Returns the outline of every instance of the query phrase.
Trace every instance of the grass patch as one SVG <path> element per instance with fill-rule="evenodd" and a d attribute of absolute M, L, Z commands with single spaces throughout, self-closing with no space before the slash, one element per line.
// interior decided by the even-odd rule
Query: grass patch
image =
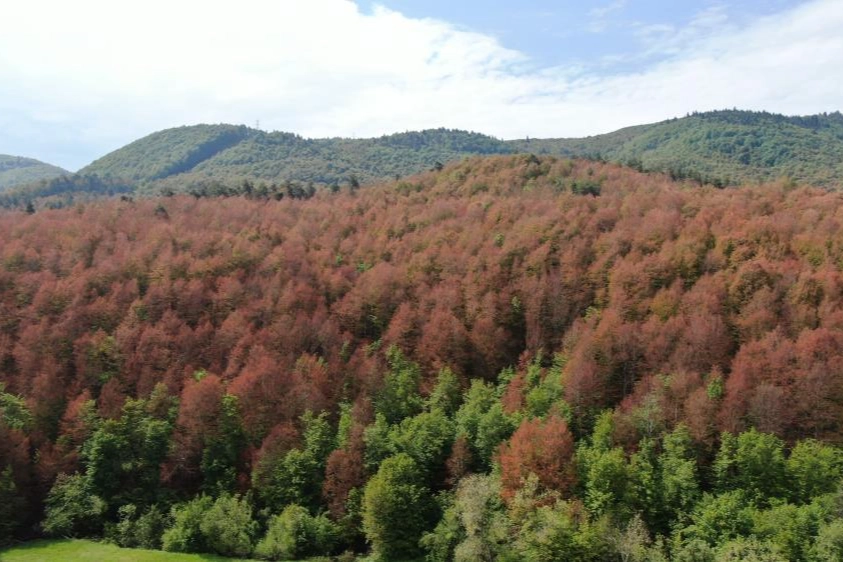
<path fill-rule="evenodd" d="M 22 544 L 5 550 L 0 550 L 0 562 L 83 562 L 103 561 L 114 562 L 195 562 L 204 561 L 237 562 L 237 559 L 226 558 L 208 554 L 189 554 L 175 553 L 151 550 L 125 549 L 109 544 L 85 540 L 40 540 Z"/>

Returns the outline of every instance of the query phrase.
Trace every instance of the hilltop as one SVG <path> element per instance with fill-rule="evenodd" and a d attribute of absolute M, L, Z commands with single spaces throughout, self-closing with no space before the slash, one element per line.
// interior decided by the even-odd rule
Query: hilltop
<path fill-rule="evenodd" d="M 30 158 L 0 154 L 0 191 L 10 188 L 42 180 L 46 180 L 70 174 L 70 172 L 59 167 Z"/>
<path fill-rule="evenodd" d="M 485 135 L 458 130 L 440 129 L 401 133 L 370 139 L 307 139 L 293 133 L 275 132 L 270 133 L 242 126 L 224 125 L 197 125 L 181 127 L 153 133 L 99 159 L 82 169 L 80 173 L 124 178 L 138 182 L 142 190 L 154 191 L 168 188 L 176 192 L 212 182 L 235 183 L 244 179 L 280 182 L 287 181 L 310 182 L 323 185 L 348 182 L 352 177 L 363 184 L 420 172 L 431 167 L 467 156 L 508 153 L 514 151 L 504 142 Z"/>
<path fill-rule="evenodd" d="M 630 127 L 612 133 L 580 139 L 538 139 L 511 143 L 521 152 L 575 156 L 594 156 L 630 165 L 643 170 L 668 172 L 678 179 L 689 178 L 722 185 L 774 180 L 783 177 L 818 186 L 839 187 L 843 181 L 843 115 L 838 113 L 791 117 L 764 112 L 727 110 L 694 114 L 653 124 Z"/>

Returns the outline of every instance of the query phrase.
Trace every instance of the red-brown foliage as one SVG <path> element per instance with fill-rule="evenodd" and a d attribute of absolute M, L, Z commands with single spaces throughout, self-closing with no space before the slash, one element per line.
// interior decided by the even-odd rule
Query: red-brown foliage
<path fill-rule="evenodd" d="M 182 401 L 170 468 L 194 472 L 198 445 L 225 392 L 237 395 L 250 446 L 256 450 L 275 427 L 295 422 L 306 409 L 336 411 L 338 401 L 363 401 L 376 393 L 386 368 L 371 344 L 397 344 L 424 369 L 423 389 L 442 365 L 462 376 L 494 379 L 503 367 L 516 365 L 522 354 L 559 353 L 564 360 L 562 383 L 576 427 L 604 407 L 619 407 L 619 426 L 638 436 L 640 423 L 687 424 L 694 438 L 708 443 L 718 431 L 756 425 L 790 439 L 805 435 L 843 441 L 843 195 L 775 184 L 723 190 L 678 183 L 609 164 L 542 158 L 540 167 L 524 155 L 468 160 L 407 181 L 333 195 L 324 190 L 308 201 L 174 198 L 87 203 L 71 209 L 0 213 L 0 380 L 9 392 L 24 396 L 34 415 L 28 454 L 57 466 L 71 466 L 82 430 L 76 422 L 79 396 L 87 392 L 104 416 L 117 416 L 126 397 L 146 397 L 159 382 Z M 601 183 L 599 197 L 576 195 L 570 188 L 573 180 Z M 508 412 L 523 402 L 516 378 L 505 399 Z M 724 395 L 709 395 L 708 385 L 722 375 Z M 352 450 L 347 449 L 332 464 L 351 467 Z M 70 449 L 52 447 L 66 433 Z M 196 383 L 194 371 L 217 373 Z M 161 220 L 157 207 L 165 207 L 170 220 Z"/>
<path fill-rule="evenodd" d="M 564 495 L 570 492 L 576 481 L 575 465 L 573 461 L 574 441 L 565 421 L 558 416 L 552 415 L 545 420 L 536 419 L 526 420 L 522 423 L 509 440 L 502 444 L 498 453 L 501 470 L 502 497 L 507 500 L 512 499 L 527 477 L 531 474 L 535 474 L 540 484 L 550 490 L 558 491 Z"/>

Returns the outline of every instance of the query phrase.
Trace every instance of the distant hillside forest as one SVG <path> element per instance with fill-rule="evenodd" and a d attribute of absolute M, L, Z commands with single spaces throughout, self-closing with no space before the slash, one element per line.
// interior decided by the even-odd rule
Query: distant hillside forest
<path fill-rule="evenodd" d="M 843 550 L 843 194 L 781 182 L 749 188 L 719 189 L 606 163 L 544 156 L 474 157 L 425 174 L 355 190 L 318 190 L 308 198 L 182 196 L 92 201 L 61 210 L 0 211 L 0 541 L 41 536 L 97 538 L 125 546 L 281 560 L 334 555 L 340 560 L 459 562 L 494 561 L 836 561 Z"/>
<path fill-rule="evenodd" d="M 323 188 L 337 190 L 405 177 L 477 155 L 534 154 L 585 158 L 622 164 L 640 171 L 667 173 L 673 178 L 721 187 L 786 179 L 798 183 L 835 189 L 843 185 L 843 115 L 836 113 L 793 118 L 762 112 L 730 110 L 702 113 L 582 139 L 534 139 L 505 141 L 477 133 L 445 129 L 409 132 L 368 139 L 307 139 L 291 133 L 267 132 L 236 125 L 201 125 L 181 127 L 154 133 L 100 158 L 74 175 L 49 167 L 45 175 L 28 175 L 38 168 L 17 168 L 0 199 L 0 208 L 24 208 L 28 205 L 56 208 L 97 197 L 131 193 L 139 196 L 189 194 L 199 197 L 260 194 L 265 197 L 301 196 Z M 0 183 L 3 163 L 0 157 Z"/>
<path fill-rule="evenodd" d="M 38 161 L 34 159 L 0 154 L 0 192 L 11 187 L 27 184 L 43 180 L 49 180 L 64 175 L 69 175 L 69 172 L 58 167 Z"/>
<path fill-rule="evenodd" d="M 134 182 L 142 193 L 211 192 L 235 188 L 244 181 L 274 183 L 294 182 L 321 186 L 344 185 L 350 182 L 370 183 L 403 177 L 474 155 L 530 153 L 602 159 L 635 167 L 640 170 L 667 172 L 677 179 L 689 179 L 721 186 L 788 178 L 816 186 L 839 187 L 843 178 L 843 116 L 837 113 L 800 117 L 787 117 L 768 113 L 731 110 L 701 113 L 650 125 L 643 125 L 583 139 L 538 139 L 505 141 L 477 133 L 445 129 L 402 133 L 370 139 L 308 139 L 289 133 L 270 133 L 234 125 L 202 125 L 176 128 L 154 133 L 107 155 L 79 171 L 83 174 Z"/>

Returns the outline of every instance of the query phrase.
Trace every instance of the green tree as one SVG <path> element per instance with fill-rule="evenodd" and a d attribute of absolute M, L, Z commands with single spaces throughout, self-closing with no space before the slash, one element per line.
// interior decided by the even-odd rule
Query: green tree
<path fill-rule="evenodd" d="M 619 448 L 615 448 L 605 451 L 592 451 L 588 463 L 585 485 L 585 496 L 584 501 L 590 512 L 596 515 L 601 515 L 608 512 L 621 511 L 626 507 L 629 478 L 629 471 L 623 450 Z"/>
<path fill-rule="evenodd" d="M 164 533 L 162 537 L 163 550 L 177 552 L 207 552 L 209 548 L 200 526 L 206 513 L 214 503 L 213 499 L 205 495 L 201 495 L 185 503 L 174 505 L 171 510 L 171 516 L 172 524 Z"/>
<path fill-rule="evenodd" d="M 377 473 L 368 482 L 365 489 L 363 501 L 363 530 L 372 547 L 373 552 L 378 559 L 388 561 L 413 559 L 420 554 L 419 540 L 424 532 L 430 528 L 435 509 L 430 492 L 422 485 L 423 477 L 414 460 L 408 455 L 402 453 L 387 459 L 382 463 Z"/>
<path fill-rule="evenodd" d="M 461 404 L 462 398 L 460 381 L 456 374 L 450 369 L 446 367 L 438 372 L 436 385 L 428 398 L 428 406 L 429 410 L 434 410 L 439 409 L 448 417 L 453 416 Z"/>
<path fill-rule="evenodd" d="M 79 474 L 70 475 L 60 474 L 56 480 L 45 501 L 45 517 L 42 526 L 47 535 L 64 537 L 73 536 L 97 536 L 101 532 L 107 507 L 106 503 L 94 493 L 90 481 L 85 475 Z"/>
<path fill-rule="evenodd" d="M 510 525 L 500 495 L 500 484 L 496 477 L 488 475 L 471 475 L 460 481 L 452 500 L 446 508 L 443 516 L 434 530 L 424 536 L 421 543 L 428 551 L 428 560 L 432 562 L 491 562 L 499 559 L 507 549 Z"/>
<path fill-rule="evenodd" d="M 17 489 L 11 467 L 7 466 L 0 474 L 0 545 L 6 544 L 12 540 L 20 526 L 21 520 L 21 514 L 24 507 L 24 502 Z"/>
<path fill-rule="evenodd" d="M 600 531 L 581 512 L 582 508 L 573 503 L 559 501 L 552 505 L 540 506 L 528 515 L 518 531 L 515 546 L 518 555 L 516 559 L 531 562 L 553 562 L 560 560 L 592 561 L 609 559 L 608 533 L 604 530 Z"/>
<path fill-rule="evenodd" d="M 240 454 L 246 444 L 246 440 L 242 425 L 237 397 L 226 393 L 222 398 L 218 428 L 214 435 L 208 437 L 204 445 L 200 467 L 203 478 L 202 486 L 205 492 L 213 495 L 226 493 L 233 490 L 236 482 Z"/>
<path fill-rule="evenodd" d="M 639 512 L 647 523 L 655 528 L 660 525 L 662 514 L 661 491 L 661 472 L 659 468 L 656 440 L 648 438 L 640 440 L 637 452 L 631 456 L 629 469 L 631 477 L 630 488 L 630 504 L 634 511 Z"/>
<path fill-rule="evenodd" d="M 159 419 L 149 414 L 146 400 L 128 400 L 123 407 L 119 419 L 103 421 L 82 446 L 82 458 L 86 466 L 86 476 L 94 493 L 103 498 L 111 507 L 131 503 L 145 506 L 155 502 L 159 495 L 160 468 L 167 455 L 170 437 L 173 427 L 172 419 Z"/>
<path fill-rule="evenodd" d="M 0 423 L 4 423 L 8 428 L 16 430 L 26 430 L 31 427 L 33 420 L 32 415 L 24 399 L 18 396 L 5 392 L 5 384 L 0 381 Z"/>
<path fill-rule="evenodd" d="M 477 470 L 488 471 L 491 467 L 493 455 L 500 444 L 511 436 L 515 428 L 514 423 L 504 412 L 495 388 L 490 384 L 475 378 L 465 394 L 462 406 L 458 410 L 455 417 L 457 428 L 456 433 L 465 435 L 471 447 L 473 459 L 477 462 Z"/>
<path fill-rule="evenodd" d="M 812 559 L 818 562 L 840 562 L 843 558 L 843 519 L 838 518 L 821 526 L 812 549 Z"/>
<path fill-rule="evenodd" d="M 700 490 L 697 473 L 697 462 L 694 454 L 692 440 L 686 426 L 681 424 L 663 438 L 663 451 L 659 457 L 659 464 L 661 479 L 661 506 L 664 513 L 664 523 L 660 530 L 667 531 L 669 523 L 678 524 L 684 524 L 689 516 L 700 495 Z"/>
<path fill-rule="evenodd" d="M 247 557 L 253 550 L 255 537 L 257 533 L 257 524 L 253 518 L 253 507 L 248 497 L 221 495 L 203 515 L 199 525 L 206 543 L 212 551 L 224 556 L 241 557 Z"/>
<path fill-rule="evenodd" d="M 783 555 L 789 560 L 796 561 L 806 560 L 811 547 L 814 542 L 822 521 L 822 515 L 820 507 L 814 504 L 798 506 L 790 504 L 782 504 L 767 510 L 757 511 L 754 515 L 754 523 L 753 534 L 760 539 L 764 539 L 776 547 L 777 551 Z"/>
<path fill-rule="evenodd" d="M 162 536 L 168 524 L 166 516 L 155 506 L 150 507 L 147 511 L 138 515 L 138 508 L 133 504 L 128 504 L 118 508 L 118 522 L 113 528 L 113 535 L 109 538 L 119 545 L 126 548 L 157 549 L 162 548 Z"/>
<path fill-rule="evenodd" d="M 286 507 L 282 513 L 270 519 L 265 537 L 260 542 L 254 551 L 258 557 L 269 560 L 283 560 L 298 559 L 314 556 L 326 556 L 332 554 L 339 542 L 339 528 L 324 515 L 312 516 L 305 507 L 295 505 L 291 505 Z"/>
<path fill-rule="evenodd" d="M 691 517 L 691 525 L 685 528 L 682 533 L 687 540 L 699 539 L 713 546 L 718 545 L 737 537 L 749 535 L 753 528 L 753 509 L 750 505 L 747 494 L 741 490 L 737 490 L 715 495 L 705 494 L 696 506 Z"/>
<path fill-rule="evenodd" d="M 772 498 L 779 498 L 783 496 L 786 488 L 786 467 L 783 442 L 772 434 L 761 433 L 754 429 L 741 433 L 737 438 L 725 432 L 721 439 L 721 446 L 713 465 L 717 489 L 722 491 L 739 489 L 745 491 L 750 499 L 757 502 L 765 502 Z"/>
<path fill-rule="evenodd" d="M 308 411 L 300 419 L 303 428 L 302 447 L 290 450 L 279 459 L 266 456 L 256 465 L 252 478 L 254 487 L 262 501 L 269 507 L 277 512 L 290 504 L 296 504 L 317 507 L 321 493 L 326 460 L 334 446 L 335 437 L 328 421 L 326 412 L 317 416 Z"/>
<path fill-rule="evenodd" d="M 405 452 L 414 459 L 418 468 L 429 478 L 435 475 L 442 470 L 454 439 L 454 426 L 442 410 L 437 409 L 431 412 L 425 412 L 413 417 L 404 419 L 397 427 L 392 428 L 390 435 L 391 447 L 395 453 Z"/>
<path fill-rule="evenodd" d="M 420 413 L 424 402 L 418 390 L 421 374 L 419 366 L 407 359 L 398 347 L 392 345 L 386 352 L 389 370 L 384 379 L 383 386 L 375 401 L 375 408 L 376 412 L 383 415 L 389 424 L 399 423 L 404 418 Z"/>
<path fill-rule="evenodd" d="M 843 472 L 843 457 L 840 450 L 831 446 L 810 439 L 800 441 L 794 446 L 786 463 L 786 469 L 788 488 L 792 501 L 799 503 L 806 503 L 820 495 L 833 492 L 840 483 Z"/>
<path fill-rule="evenodd" d="M 722 545 L 717 551 L 715 562 L 793 562 L 778 551 L 774 545 L 768 542 L 761 541 L 754 537 L 740 537 L 732 540 Z"/>

